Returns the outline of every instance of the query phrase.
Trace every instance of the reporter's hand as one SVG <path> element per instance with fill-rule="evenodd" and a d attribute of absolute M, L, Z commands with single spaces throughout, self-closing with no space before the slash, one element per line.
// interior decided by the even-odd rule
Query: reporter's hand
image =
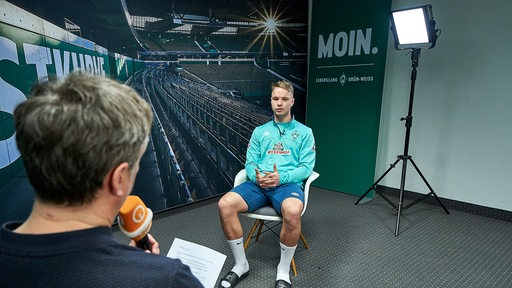
<path fill-rule="evenodd" d="M 151 247 L 151 251 L 149 250 L 145 250 L 146 253 L 159 254 L 160 254 L 159 244 L 152 235 L 148 233 L 147 235 Z M 131 240 L 128 246 L 137 247 L 135 241 L 133 240 Z"/>

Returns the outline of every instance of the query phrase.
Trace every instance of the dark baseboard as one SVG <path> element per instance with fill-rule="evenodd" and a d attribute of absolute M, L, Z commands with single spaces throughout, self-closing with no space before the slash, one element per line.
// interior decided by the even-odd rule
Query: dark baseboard
<path fill-rule="evenodd" d="M 190 211 L 198 208 L 218 202 L 218 200 L 225 194 L 219 194 L 206 198 L 205 198 L 188 203 L 183 204 L 166 209 L 159 211 L 157 211 L 154 215 L 154 219 L 156 220 L 168 217 L 169 216 L 178 214 L 186 211 Z"/>
<path fill-rule="evenodd" d="M 177 206 L 162 210 L 154 212 L 153 221 L 165 218 L 169 216 L 178 214 L 182 212 L 188 211 L 218 202 L 218 200 L 225 194 L 218 194 L 220 195 L 215 195 L 211 197 L 198 200 L 190 203 L 182 204 Z M 112 226 L 112 231 L 116 232 L 120 231 L 117 221 Z"/>
<path fill-rule="evenodd" d="M 492 218 L 507 221 L 512 222 L 512 212 L 504 210 L 482 206 L 463 202 L 444 198 L 438 197 L 441 203 L 449 210 L 451 209 L 459 211 L 473 214 Z M 394 197 L 399 198 L 400 193 L 400 189 L 394 188 L 378 185 L 377 188 L 380 193 Z M 404 190 L 404 199 L 411 201 L 414 201 L 423 197 L 425 195 L 420 193 Z M 436 200 L 435 197 L 431 196 L 424 199 L 420 202 L 439 206 L 439 204 Z M 404 205 L 408 205 L 405 202 Z"/>

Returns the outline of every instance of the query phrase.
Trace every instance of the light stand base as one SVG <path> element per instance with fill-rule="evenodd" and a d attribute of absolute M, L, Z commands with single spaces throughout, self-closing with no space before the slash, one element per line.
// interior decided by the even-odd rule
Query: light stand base
<path fill-rule="evenodd" d="M 406 156 L 402 155 L 398 155 L 396 161 L 391 164 L 390 166 L 378 179 L 355 203 L 355 205 L 368 202 L 369 198 L 365 198 L 369 192 L 374 191 L 380 196 L 391 206 L 397 211 L 397 217 L 395 231 L 395 236 L 399 236 L 399 230 L 400 218 L 402 211 L 407 209 L 422 201 L 423 201 L 432 196 L 434 197 L 437 202 L 443 209 L 447 214 L 450 214 L 447 208 L 443 204 L 414 161 L 410 155 Z M 404 202 L 403 200 L 405 191 L 405 172 L 407 165 L 408 160 L 412 164 L 415 170 L 421 178 L 428 188 L 430 192 L 415 200 L 407 205 L 403 206 Z M 387 196 L 377 189 L 379 182 L 402 160 L 402 178 L 399 197 L 399 201 L 396 205 L 392 200 L 390 200 Z"/>

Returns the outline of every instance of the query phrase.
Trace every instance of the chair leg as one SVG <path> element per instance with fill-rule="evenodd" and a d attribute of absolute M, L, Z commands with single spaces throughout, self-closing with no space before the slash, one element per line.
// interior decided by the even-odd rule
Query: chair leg
<path fill-rule="evenodd" d="M 256 220 L 259 224 L 259 226 L 255 241 L 258 241 L 259 237 L 261 233 L 262 228 L 264 225 L 264 221 L 262 220 Z"/>
<path fill-rule="evenodd" d="M 294 275 L 295 276 L 297 276 L 298 275 L 295 262 L 295 261 L 293 256 L 292 259 L 291 264 Z"/>
<path fill-rule="evenodd" d="M 303 235 L 301 231 L 300 236 L 300 238 L 305 246 L 306 249 L 309 249 L 309 246 L 305 239 L 304 235 Z"/>
<path fill-rule="evenodd" d="M 299 275 L 298 274 L 294 257 L 292 257 L 291 265 L 294 275 L 295 276 Z M 309 245 L 306 241 L 304 236 L 301 231 L 300 236 L 300 238 L 302 241 L 306 249 L 309 249 Z"/>
<path fill-rule="evenodd" d="M 253 225 L 248 235 L 246 240 L 245 241 L 244 245 L 244 249 L 246 249 L 251 239 L 251 238 L 259 223 L 258 220 L 256 220 Z"/>

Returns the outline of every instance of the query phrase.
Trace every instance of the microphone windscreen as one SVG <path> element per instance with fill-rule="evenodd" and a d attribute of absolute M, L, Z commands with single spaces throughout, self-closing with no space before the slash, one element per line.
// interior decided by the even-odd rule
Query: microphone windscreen
<path fill-rule="evenodd" d="M 118 219 L 120 230 L 126 235 L 134 241 L 138 241 L 145 237 L 149 230 L 151 226 L 153 214 L 151 209 L 147 208 L 143 202 L 138 196 L 134 195 L 129 195 L 119 211 L 119 215 Z"/>

